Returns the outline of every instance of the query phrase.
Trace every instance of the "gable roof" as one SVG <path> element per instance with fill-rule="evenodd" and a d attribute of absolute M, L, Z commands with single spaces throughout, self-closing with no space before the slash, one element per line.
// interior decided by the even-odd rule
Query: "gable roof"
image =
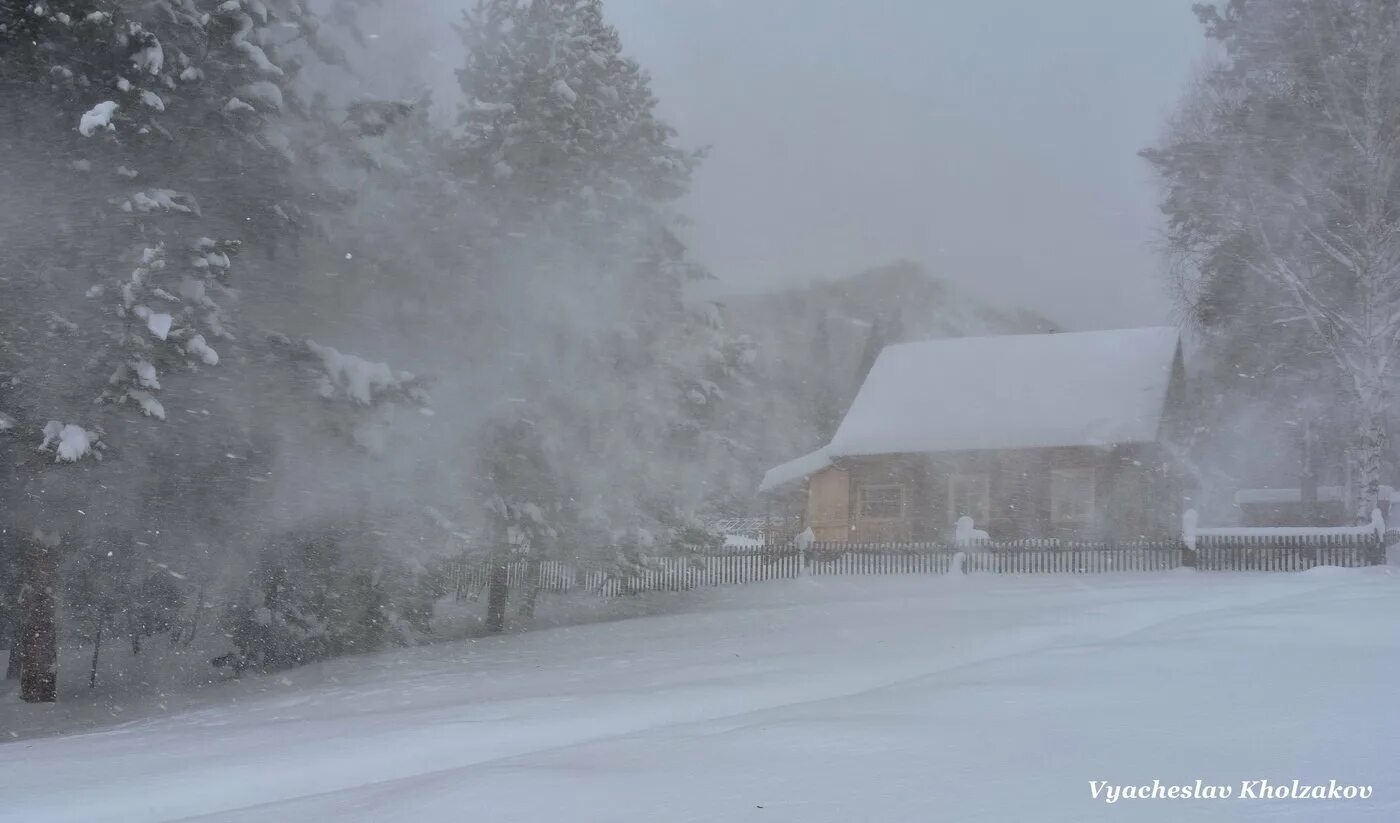
<path fill-rule="evenodd" d="M 892 345 L 882 351 L 829 445 L 767 472 L 761 487 L 763 491 L 812 473 L 842 456 L 1140 443 L 1157 440 L 1179 341 L 1178 332 L 1169 326 L 1106 331 L 955 338 Z"/>

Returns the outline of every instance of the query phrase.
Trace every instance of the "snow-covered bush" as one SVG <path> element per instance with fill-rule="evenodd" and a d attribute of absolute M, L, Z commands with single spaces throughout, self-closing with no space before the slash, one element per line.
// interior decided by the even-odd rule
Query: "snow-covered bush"
<path fill-rule="evenodd" d="M 229 661 L 236 670 L 274 671 L 346 654 L 373 651 L 392 644 L 409 644 L 428 634 L 437 590 L 432 576 L 413 570 L 379 546 L 363 543 L 364 528 L 323 527 L 289 537 L 268 547 L 237 597 L 226 611 L 222 622 L 234 648 Z"/>

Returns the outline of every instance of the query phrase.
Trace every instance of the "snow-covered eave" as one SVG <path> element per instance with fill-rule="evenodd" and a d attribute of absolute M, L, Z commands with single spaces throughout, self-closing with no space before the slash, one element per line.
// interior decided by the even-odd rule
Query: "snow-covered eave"
<path fill-rule="evenodd" d="M 929 450 L 907 449 L 840 451 L 834 449 L 829 445 L 767 470 L 759 487 L 759 492 L 768 492 L 806 478 L 834 464 L 839 459 L 852 458 L 856 459 L 907 456 L 982 453 L 988 452 L 1033 450 L 1053 448 L 1090 448 L 1108 451 L 1121 446 L 1150 444 L 1157 441 L 1147 437 L 1107 441 L 1069 440 L 1062 442 L 1045 442 L 1021 445 L 987 446 L 958 449 L 933 449 Z"/>
<path fill-rule="evenodd" d="M 831 459 L 829 455 L 829 446 L 825 446 L 812 452 L 767 470 L 759 487 L 759 492 L 767 492 L 805 478 L 831 465 Z"/>
<path fill-rule="evenodd" d="M 846 450 L 829 448 L 825 451 L 832 462 L 848 458 L 884 458 L 904 456 L 953 455 L 995 452 L 1032 451 L 1047 449 L 1093 449 L 1108 451 L 1125 446 L 1149 445 L 1159 442 L 1155 437 L 1143 436 L 1104 440 L 1079 439 L 1049 440 L 1020 443 L 1009 441 L 1004 445 L 983 445 L 960 448 L 935 448 L 931 449 L 907 448 L 895 448 L 880 450 Z"/>

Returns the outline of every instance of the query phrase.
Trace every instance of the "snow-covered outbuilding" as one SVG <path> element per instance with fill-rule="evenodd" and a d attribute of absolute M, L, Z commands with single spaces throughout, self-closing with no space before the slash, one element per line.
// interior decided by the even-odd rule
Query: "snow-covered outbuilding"
<path fill-rule="evenodd" d="M 801 506 L 805 523 L 820 540 L 927 540 L 947 538 L 959 517 L 968 516 L 995 539 L 1060 536 L 1125 538 L 1170 533 L 1178 525 L 1181 479 L 1168 447 L 1179 424 L 1185 389 L 1178 331 L 1162 327 L 1087 332 L 991 336 L 923 341 L 889 346 L 880 353 L 829 445 L 768 470 L 759 488 L 777 503 Z"/>
<path fill-rule="evenodd" d="M 1340 485 L 1317 485 L 1312 501 L 1307 501 L 1300 487 L 1284 488 L 1273 487 L 1241 489 L 1235 493 L 1234 501 L 1240 513 L 1240 521 L 1245 527 L 1316 526 L 1350 522 L 1348 502 L 1352 497 L 1350 490 Z M 1383 517 L 1389 519 L 1392 511 L 1400 512 L 1400 494 L 1391 485 L 1381 485 L 1377 505 Z"/>

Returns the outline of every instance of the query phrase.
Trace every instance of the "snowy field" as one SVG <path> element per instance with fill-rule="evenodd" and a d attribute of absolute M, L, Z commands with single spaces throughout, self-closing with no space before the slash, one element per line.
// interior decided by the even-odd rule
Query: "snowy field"
<path fill-rule="evenodd" d="M 20 739 L 0 746 L 0 818 L 19 821 L 302 820 L 665 821 L 1181 821 L 1400 821 L 1400 698 L 1400 577 L 1382 569 L 1320 569 L 1295 575 L 1205 574 L 797 580 L 674 597 L 681 613 L 535 632 L 340 661 L 208 689 L 176 708 L 147 705 L 145 718 L 85 734 Z M 1375 786 L 1369 800 L 1094 800 L 1088 781 L 1141 784 L 1165 783 L 1338 782 Z M 0 710 L 0 731 L 35 721 L 21 714 L 56 710 L 6 703 Z"/>

